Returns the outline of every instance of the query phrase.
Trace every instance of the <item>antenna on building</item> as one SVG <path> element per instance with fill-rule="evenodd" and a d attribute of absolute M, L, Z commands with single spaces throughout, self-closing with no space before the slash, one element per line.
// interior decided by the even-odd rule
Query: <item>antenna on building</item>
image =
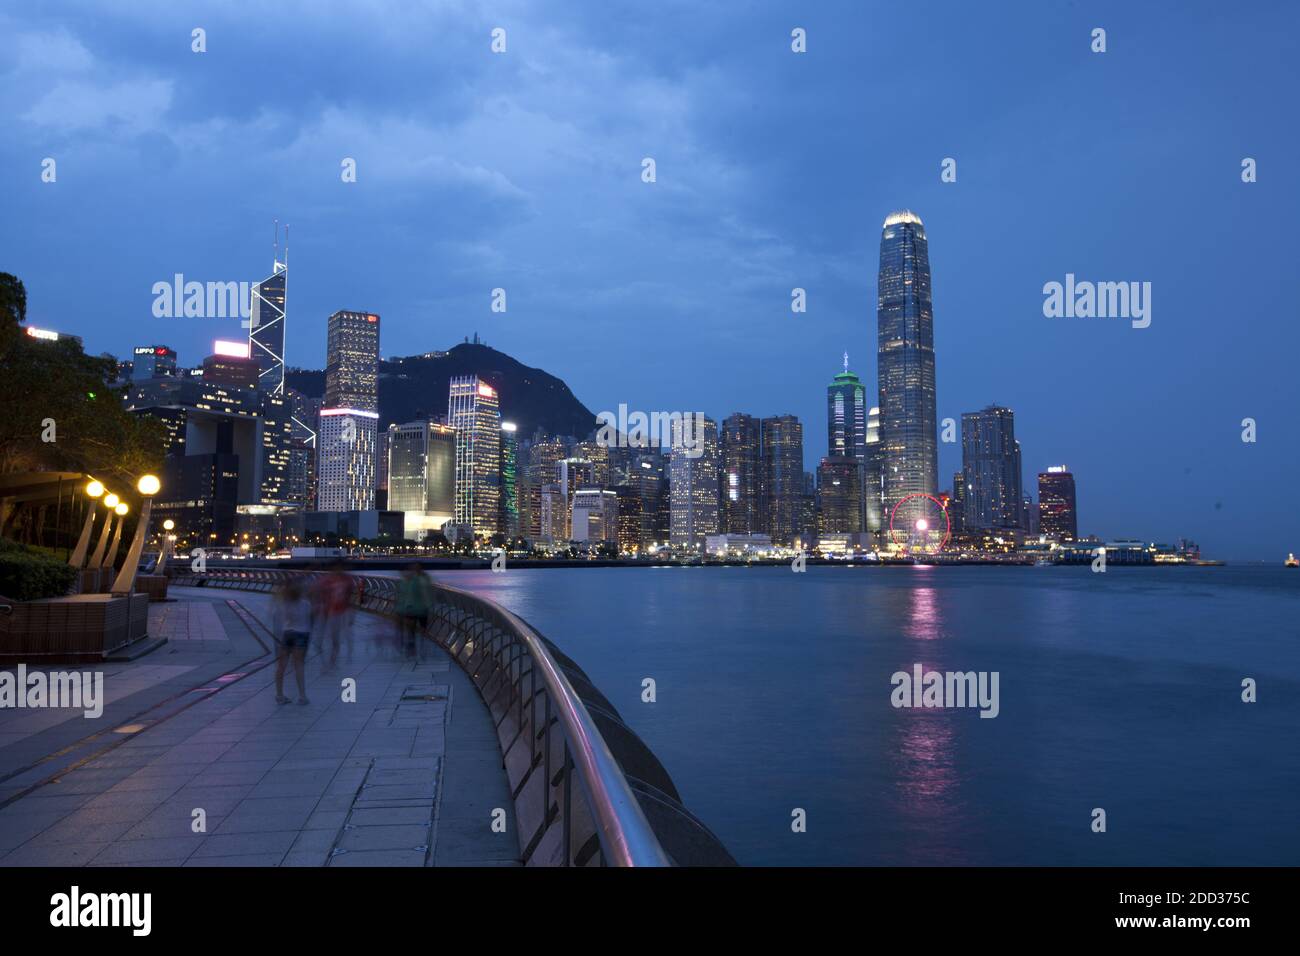
<path fill-rule="evenodd" d="M 284 244 L 284 257 L 283 264 L 285 269 L 287 269 L 289 242 L 289 226 L 287 223 L 284 228 L 285 239 Z"/>
<path fill-rule="evenodd" d="M 273 219 L 273 272 L 276 271 L 276 267 L 279 261 L 278 240 L 279 227 L 278 224 L 278 219 Z"/>
<path fill-rule="evenodd" d="M 846 350 L 843 355 L 844 370 L 846 374 L 849 370 L 848 354 Z"/>

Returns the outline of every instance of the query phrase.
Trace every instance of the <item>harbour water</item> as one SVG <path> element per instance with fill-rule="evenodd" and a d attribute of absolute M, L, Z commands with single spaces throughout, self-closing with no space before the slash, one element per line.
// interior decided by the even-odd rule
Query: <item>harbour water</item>
<path fill-rule="evenodd" d="M 811 567 L 801 575 L 784 568 L 613 568 L 447 572 L 438 578 L 495 599 L 517 612 L 574 658 L 667 766 L 686 804 L 715 831 L 743 865 L 859 865 L 1296 865 L 1300 855 L 1300 572 L 1260 567 L 1117 568 L 1097 575 L 1085 567 L 919 567 Z M 891 705 L 891 674 L 927 671 L 998 672 L 999 715 L 987 720 L 974 708 L 902 708 Z M 1256 681 L 1258 702 L 1242 702 L 1245 678 Z M 655 680 L 655 703 L 642 702 L 644 678 Z M 806 813 L 806 833 L 791 828 L 796 810 Z M 1092 831 L 1097 808 L 1105 810 L 1105 833 Z"/>

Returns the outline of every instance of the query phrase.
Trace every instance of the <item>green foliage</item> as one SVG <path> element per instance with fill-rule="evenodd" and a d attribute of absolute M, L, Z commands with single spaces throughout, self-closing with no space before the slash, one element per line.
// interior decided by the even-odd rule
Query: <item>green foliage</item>
<path fill-rule="evenodd" d="M 76 570 L 66 563 L 50 556 L 45 549 L 32 548 L 6 539 L 0 539 L 0 594 L 13 600 L 25 601 L 57 597 L 67 594 L 77 574 Z"/>
<path fill-rule="evenodd" d="M 111 389 L 107 383 L 116 377 L 115 361 L 111 356 L 89 357 L 75 340 L 42 341 L 23 334 L 19 324 L 26 312 L 26 294 L 20 280 L 0 272 L 0 408 L 0 474 L 28 471 L 61 470 L 86 472 L 123 491 L 133 488 L 139 475 L 162 468 L 163 427 L 156 420 L 139 418 L 123 408 L 122 389 Z M 53 420 L 55 442 L 42 441 L 49 420 Z"/>

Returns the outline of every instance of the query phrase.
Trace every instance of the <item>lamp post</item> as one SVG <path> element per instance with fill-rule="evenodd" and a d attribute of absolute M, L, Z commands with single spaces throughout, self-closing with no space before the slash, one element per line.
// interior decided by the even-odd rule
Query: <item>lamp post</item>
<path fill-rule="evenodd" d="M 92 480 L 84 489 L 91 501 L 81 533 L 75 548 L 69 559 L 69 565 L 79 570 L 86 558 L 93 527 L 97 499 L 103 495 L 105 490 L 103 484 L 97 480 Z"/>
<path fill-rule="evenodd" d="M 118 523 L 105 556 L 102 567 L 107 569 L 111 572 L 115 564 L 119 549 L 122 529 L 125 523 L 126 516 L 129 512 L 129 506 L 124 502 L 119 501 L 114 510 L 119 517 Z"/>
<path fill-rule="evenodd" d="M 108 541 L 114 510 L 120 502 L 117 494 L 109 493 L 101 499 L 108 512 L 105 517 L 105 523 L 100 535 L 96 549 L 87 566 L 91 569 L 97 569 L 101 566 Z"/>
<path fill-rule="evenodd" d="M 133 590 L 135 578 L 147 534 L 153 496 L 160 490 L 160 480 L 155 476 L 147 474 L 140 478 L 136 487 L 143 499 L 143 503 L 135 534 L 123 566 L 112 586 L 111 593 L 129 595 Z"/>
<path fill-rule="evenodd" d="M 163 543 L 160 550 L 160 556 L 155 569 L 154 573 L 158 575 L 162 575 L 175 538 L 171 533 L 175 526 L 174 521 L 168 517 L 163 523 L 164 532 L 163 539 Z"/>

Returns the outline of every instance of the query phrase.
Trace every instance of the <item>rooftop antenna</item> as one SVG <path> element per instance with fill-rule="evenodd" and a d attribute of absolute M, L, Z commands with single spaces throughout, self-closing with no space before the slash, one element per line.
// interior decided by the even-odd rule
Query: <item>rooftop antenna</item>
<path fill-rule="evenodd" d="M 288 250 L 289 244 L 289 224 L 286 224 L 284 228 L 285 238 L 285 244 L 284 267 L 287 271 Z"/>
<path fill-rule="evenodd" d="M 278 244 L 278 234 L 279 230 L 278 223 L 278 219 L 273 219 L 273 273 L 279 261 Z"/>
<path fill-rule="evenodd" d="M 844 370 L 846 374 L 849 371 L 848 356 L 847 350 L 843 355 Z"/>

